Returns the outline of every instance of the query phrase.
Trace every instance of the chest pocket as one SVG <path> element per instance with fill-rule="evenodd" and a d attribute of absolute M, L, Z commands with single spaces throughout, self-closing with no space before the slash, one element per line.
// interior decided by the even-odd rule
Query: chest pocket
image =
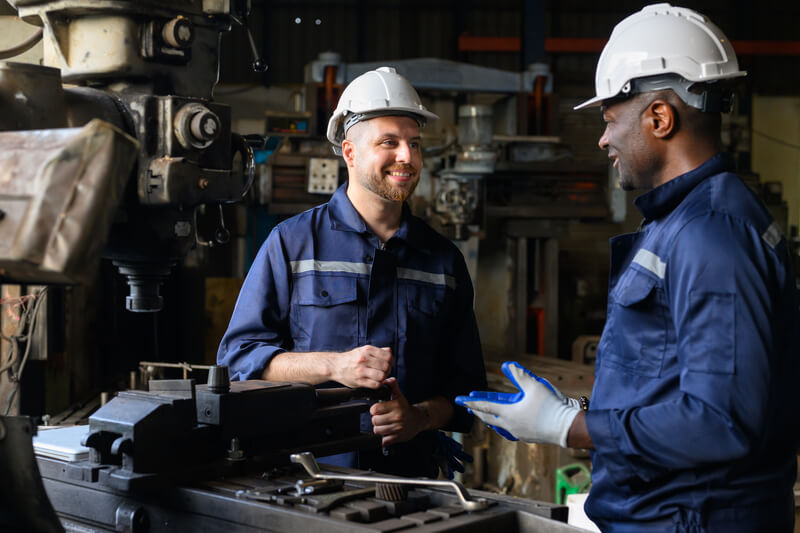
<path fill-rule="evenodd" d="M 357 279 L 352 276 L 316 274 L 294 278 L 290 319 L 291 334 L 294 341 L 296 351 L 343 351 L 356 347 L 359 334 L 359 315 Z"/>
<path fill-rule="evenodd" d="M 634 374 L 651 377 L 658 377 L 661 373 L 667 342 L 667 313 L 663 291 L 655 278 L 630 267 L 609 295 L 609 314 L 598 358 L 599 364 L 619 367 Z"/>
<path fill-rule="evenodd" d="M 445 288 L 430 284 L 423 284 L 407 283 L 400 286 L 405 304 L 405 316 L 400 329 L 401 337 L 409 346 L 420 347 L 436 347 L 441 334 L 443 311 L 445 303 Z"/>
<path fill-rule="evenodd" d="M 400 307 L 400 319 L 398 326 L 404 359 L 403 363 L 405 376 L 413 376 L 413 386 L 408 387 L 406 394 L 410 401 L 420 401 L 441 390 L 441 385 L 437 386 L 437 381 L 442 379 L 444 369 L 437 367 L 445 359 L 441 353 L 443 337 L 447 334 L 444 330 L 446 311 L 446 287 L 425 283 L 400 283 L 399 292 L 403 300 Z"/>

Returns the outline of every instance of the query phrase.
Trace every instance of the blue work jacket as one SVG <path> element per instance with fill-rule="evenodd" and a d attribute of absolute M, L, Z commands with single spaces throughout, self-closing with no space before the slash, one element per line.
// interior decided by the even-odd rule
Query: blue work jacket
<path fill-rule="evenodd" d="M 639 232 L 612 238 L 607 320 L 598 349 L 594 388 L 586 421 L 594 446 L 591 492 L 585 507 L 588 515 L 605 531 L 791 531 L 798 431 L 795 391 L 800 378 L 798 300 L 787 244 L 768 212 L 734 173 L 730 157 L 721 153 L 697 168 L 640 196 L 635 202 L 645 219 Z"/>
<path fill-rule="evenodd" d="M 262 372 L 272 357 L 283 352 L 346 351 L 365 345 L 393 348 L 394 364 L 392 373 L 410 404 L 441 396 L 448 399 L 487 386 L 478 331 L 473 310 L 473 288 L 462 254 L 455 245 L 412 214 L 404 204 L 401 228 L 384 244 L 370 231 L 346 195 L 346 183 L 336 191 L 329 202 L 284 221 L 273 230 L 258 253 L 242 287 L 231 321 L 218 349 L 218 363 L 229 366 L 232 380 L 261 379 Z M 396 445 L 390 458 L 362 454 L 358 462 L 347 465 L 406 475 L 437 475 L 425 462 L 437 440 L 428 431 L 406 445 Z M 464 408 L 453 404 L 454 416 L 445 430 L 469 432 L 472 418 Z M 371 430 L 368 415 L 362 419 L 362 429 Z"/>

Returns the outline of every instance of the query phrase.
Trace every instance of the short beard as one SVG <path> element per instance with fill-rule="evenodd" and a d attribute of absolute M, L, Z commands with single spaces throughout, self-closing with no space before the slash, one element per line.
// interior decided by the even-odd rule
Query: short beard
<path fill-rule="evenodd" d="M 362 186 L 371 192 L 386 200 L 393 202 L 405 202 L 414 191 L 420 179 L 418 179 L 405 188 L 394 188 L 381 176 L 377 176 L 371 173 L 360 174 L 359 181 Z"/>

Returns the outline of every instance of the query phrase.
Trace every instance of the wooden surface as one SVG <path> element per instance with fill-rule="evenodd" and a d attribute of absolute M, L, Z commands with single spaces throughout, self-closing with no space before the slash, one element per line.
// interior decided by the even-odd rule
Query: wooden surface
<path fill-rule="evenodd" d="M 491 389 L 504 392 L 514 392 L 514 388 L 510 384 L 501 371 L 502 362 L 515 360 L 539 376 L 548 380 L 564 394 L 568 396 L 577 397 L 583 395 L 590 397 L 594 379 L 594 366 L 582 364 L 566 360 L 527 354 L 503 352 L 486 349 L 484 355 L 488 382 Z"/>

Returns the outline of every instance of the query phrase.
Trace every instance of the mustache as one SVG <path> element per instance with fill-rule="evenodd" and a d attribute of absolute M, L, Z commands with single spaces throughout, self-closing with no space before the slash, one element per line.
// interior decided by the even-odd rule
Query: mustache
<path fill-rule="evenodd" d="M 415 166 L 408 164 L 401 164 L 399 165 L 392 165 L 383 169 L 387 172 L 406 172 L 414 174 L 418 171 Z"/>

